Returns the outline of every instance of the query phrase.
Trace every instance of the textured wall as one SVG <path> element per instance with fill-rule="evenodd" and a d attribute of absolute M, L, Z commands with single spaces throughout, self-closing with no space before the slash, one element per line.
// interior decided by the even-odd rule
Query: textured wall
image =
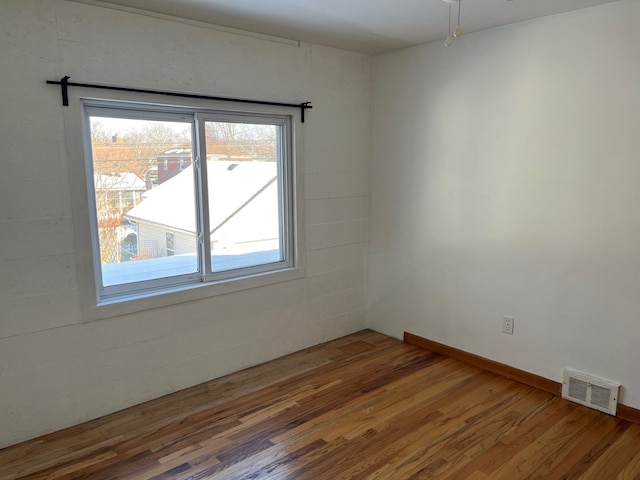
<path fill-rule="evenodd" d="M 297 46 L 248 37 L 128 13 L 57 0 L 3 0 L 0 18 L 0 52 L 2 101 L 0 105 L 0 139 L 2 163 L 0 181 L 0 441 L 0 447 L 72 425 L 365 327 L 363 308 L 364 253 L 367 239 L 370 110 L 370 57 L 311 45 Z M 83 253 L 88 232 L 78 230 L 77 215 L 87 214 L 84 206 L 72 203 L 78 188 L 77 158 L 68 156 L 59 89 L 43 83 L 67 74 L 81 81 L 284 101 L 314 101 L 304 131 L 304 161 L 306 200 L 307 275 L 302 279 L 97 321 L 82 307 L 92 301 L 79 295 L 90 278 L 91 262 Z"/>

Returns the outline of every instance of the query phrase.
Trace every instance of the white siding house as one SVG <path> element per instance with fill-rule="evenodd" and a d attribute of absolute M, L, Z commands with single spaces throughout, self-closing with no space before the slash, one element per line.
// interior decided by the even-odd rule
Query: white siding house
<path fill-rule="evenodd" d="M 143 194 L 147 189 L 146 182 L 132 172 L 125 172 L 117 174 L 94 174 L 94 182 L 98 214 L 103 216 L 114 215 L 121 215 L 139 203 Z"/>
<path fill-rule="evenodd" d="M 208 160 L 209 211 L 212 254 L 233 255 L 279 249 L 279 221 L 277 167 L 276 162 L 237 162 Z M 140 254 L 144 257 L 158 257 L 172 255 L 194 254 L 196 250 L 196 221 L 194 202 L 193 168 L 189 166 L 177 175 L 144 195 L 142 202 L 127 214 L 126 218 L 138 225 L 138 245 Z M 172 240 L 173 249 L 167 247 Z"/>

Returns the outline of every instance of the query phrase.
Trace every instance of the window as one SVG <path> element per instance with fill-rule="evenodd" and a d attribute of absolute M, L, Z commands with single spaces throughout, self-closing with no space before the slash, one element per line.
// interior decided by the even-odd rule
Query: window
<path fill-rule="evenodd" d="M 292 116 L 280 114 L 232 112 L 151 105 L 89 101 L 84 106 L 86 151 L 93 246 L 98 300 L 110 302 L 171 291 L 191 285 L 224 283 L 296 269 L 296 250 L 293 139 Z M 157 182 L 144 181 L 152 176 L 160 163 L 167 167 L 168 151 L 180 155 L 180 169 L 159 175 Z M 119 143 L 107 142 L 117 134 Z"/>
<path fill-rule="evenodd" d="M 175 237 L 173 233 L 167 232 L 166 234 L 166 238 L 165 242 L 166 246 L 166 256 L 171 256 L 175 255 Z"/>

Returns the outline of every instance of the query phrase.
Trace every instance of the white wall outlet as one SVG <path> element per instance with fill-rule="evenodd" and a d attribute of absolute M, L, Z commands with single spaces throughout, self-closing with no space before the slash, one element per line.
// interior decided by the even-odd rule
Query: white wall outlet
<path fill-rule="evenodd" d="M 503 316 L 503 321 L 502 332 L 504 333 L 513 335 L 514 327 L 514 317 L 510 316 Z"/>

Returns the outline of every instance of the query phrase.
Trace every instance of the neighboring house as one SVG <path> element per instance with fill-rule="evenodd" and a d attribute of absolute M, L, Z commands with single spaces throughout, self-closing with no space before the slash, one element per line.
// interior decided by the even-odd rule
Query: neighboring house
<path fill-rule="evenodd" d="M 96 194 L 97 211 L 98 217 L 121 216 L 140 203 L 143 194 L 147 189 L 146 182 L 133 173 L 129 172 L 115 174 L 94 174 L 94 183 Z"/>
<path fill-rule="evenodd" d="M 257 252 L 278 251 L 280 243 L 279 234 L 277 168 L 276 162 L 236 162 L 216 160 L 208 160 L 207 164 L 210 213 L 211 247 L 213 255 L 244 255 Z M 143 195 L 142 201 L 124 217 L 137 225 L 138 241 L 138 252 L 142 258 L 150 258 L 194 254 L 197 248 L 196 237 L 196 219 L 194 213 L 194 189 L 193 168 L 189 166 L 171 178 Z"/>
<path fill-rule="evenodd" d="M 273 140 L 265 141 L 265 145 L 261 145 L 259 141 L 252 139 L 250 145 L 226 145 L 215 142 L 207 142 L 207 156 L 209 160 L 215 160 L 220 159 L 229 161 L 240 162 L 252 161 L 257 158 L 261 160 L 271 160 L 275 159 L 276 154 Z M 153 173 L 157 175 L 157 184 L 161 184 L 174 177 L 192 164 L 193 158 L 192 150 L 189 148 L 175 148 L 167 151 L 157 156 L 156 161 L 157 174 L 155 168 Z"/>
<path fill-rule="evenodd" d="M 192 164 L 192 149 L 171 149 L 157 156 L 157 183 L 161 184 L 172 178 L 188 167 Z"/>
<path fill-rule="evenodd" d="M 116 263 L 128 260 L 137 254 L 137 234 L 134 226 L 128 225 L 123 220 L 126 213 L 140 203 L 144 193 L 148 189 L 145 181 L 132 172 L 123 172 L 115 174 L 94 174 L 94 183 L 98 228 L 101 244 L 100 254 L 102 263 Z"/>

